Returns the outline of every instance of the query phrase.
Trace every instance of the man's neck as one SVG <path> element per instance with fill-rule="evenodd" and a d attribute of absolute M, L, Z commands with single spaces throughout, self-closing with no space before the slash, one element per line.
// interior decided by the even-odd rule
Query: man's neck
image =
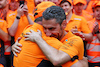
<path fill-rule="evenodd" d="M 73 13 L 71 12 L 70 11 L 66 17 L 67 19 L 66 18 L 68 24 L 68 22 L 69 22 L 71 18 Z"/>
<path fill-rule="evenodd" d="M 62 38 L 68 33 L 64 30 L 62 35 L 59 40 L 60 40 L 64 39 Z"/>
<path fill-rule="evenodd" d="M 82 12 L 76 12 L 74 9 L 74 13 L 77 15 L 81 16 L 82 14 Z"/>

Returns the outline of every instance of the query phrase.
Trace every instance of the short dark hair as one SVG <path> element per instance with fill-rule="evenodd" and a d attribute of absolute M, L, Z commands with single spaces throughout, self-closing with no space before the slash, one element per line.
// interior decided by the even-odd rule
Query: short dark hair
<path fill-rule="evenodd" d="M 71 7 L 71 3 L 70 2 L 66 0 L 62 0 L 59 5 L 61 5 L 63 3 L 68 2 Z"/>
<path fill-rule="evenodd" d="M 58 6 L 52 6 L 48 8 L 47 8 L 43 13 L 42 17 L 46 20 L 56 19 L 57 23 L 59 23 L 61 25 L 64 19 L 65 21 L 66 17 L 64 10 L 60 7 Z"/>
<path fill-rule="evenodd" d="M 42 17 L 39 17 L 35 19 L 34 22 L 37 22 L 42 21 Z"/>

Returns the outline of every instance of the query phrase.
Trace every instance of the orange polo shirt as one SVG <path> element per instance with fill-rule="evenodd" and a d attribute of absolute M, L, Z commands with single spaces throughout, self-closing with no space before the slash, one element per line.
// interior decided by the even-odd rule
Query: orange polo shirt
<path fill-rule="evenodd" d="M 15 36 L 14 35 L 15 41 L 16 41 L 18 37 L 19 37 L 23 30 L 28 24 L 29 26 L 29 23 L 26 16 L 25 15 L 21 17 L 19 22 L 17 30 Z M 14 12 L 7 15 L 7 20 L 8 28 L 10 28 L 14 22 L 15 19 L 17 14 L 17 11 Z M 34 17 L 33 14 L 29 13 L 30 18 L 34 21 Z"/>
<path fill-rule="evenodd" d="M 66 27 L 65 30 L 69 30 L 68 31 L 76 27 L 74 26 L 77 26 L 78 30 L 79 31 L 83 32 L 84 33 L 90 33 L 91 32 L 88 26 L 88 23 L 87 22 L 83 17 L 75 15 L 76 14 L 73 14 L 69 22 L 68 22 Z"/>
<path fill-rule="evenodd" d="M 87 6 L 86 11 L 91 15 L 93 15 L 93 10 L 92 9 L 93 3 L 97 0 L 91 0 Z"/>
<path fill-rule="evenodd" d="M 26 32 L 30 32 L 30 28 L 31 29 L 35 31 L 37 31 L 38 27 L 42 32 L 43 33 L 42 29 L 43 31 L 43 27 L 40 25 L 36 23 L 35 22 L 32 26 L 28 27 L 26 27 L 28 28 L 24 30 L 21 36 L 22 38 L 19 42 L 21 45 L 22 43 L 22 51 L 21 51 L 19 55 L 18 53 L 18 57 L 14 57 L 14 66 L 17 67 L 37 67 L 43 59 L 47 60 L 46 56 L 44 55 L 38 46 L 35 42 L 28 41 L 24 41 L 25 38 L 23 36 Z M 62 43 L 58 40 L 55 38 L 51 37 L 47 37 L 44 35 L 45 36 L 42 35 L 44 40 L 53 47 L 57 49 L 61 48 L 59 47 L 63 45 L 63 43 Z M 34 27 L 37 26 L 37 28 Z"/>
<path fill-rule="evenodd" d="M 66 53 L 72 58 L 76 55 L 80 58 L 77 59 L 82 60 L 83 59 L 84 51 L 84 45 L 82 39 L 80 37 L 76 36 L 70 32 L 68 32 L 67 35 L 65 35 L 63 39 L 61 41 L 64 45 L 62 47 L 61 46 L 59 50 L 64 51 Z M 71 62 L 73 61 L 70 61 L 62 65 L 62 67 L 70 67 L 71 66 L 79 60 L 74 60 L 76 61 Z"/>
<path fill-rule="evenodd" d="M 0 29 L 2 29 L 5 33 L 9 33 L 7 31 L 7 24 L 5 20 L 0 19 Z"/>
<path fill-rule="evenodd" d="M 66 35 L 61 41 L 61 42 L 55 38 L 51 37 L 46 37 L 43 31 L 43 27 L 40 25 L 36 23 L 35 23 L 31 26 L 29 25 L 26 27 L 21 35 L 22 39 L 18 42 L 21 44 L 22 44 L 22 51 L 21 51 L 19 55 L 18 53 L 18 57 L 14 57 L 14 66 L 17 67 L 32 67 L 30 66 L 34 67 L 38 66 L 40 62 L 44 59 L 47 60 L 47 59 L 44 54 L 43 54 L 41 50 L 36 43 L 29 41 L 24 41 L 25 38 L 22 36 L 25 35 L 26 32 L 30 32 L 30 28 L 31 29 L 35 31 L 37 31 L 38 28 L 42 33 L 43 35 L 42 36 L 45 41 L 51 46 L 57 49 L 61 50 L 65 52 L 64 50 L 66 49 L 63 49 L 64 45 L 63 44 L 67 45 L 66 44 L 66 39 L 68 39 L 68 42 L 72 42 L 71 38 L 72 39 L 76 39 L 77 40 L 78 38 L 78 41 L 77 41 L 74 42 L 75 44 L 74 48 L 73 46 L 68 46 L 69 48 L 70 49 L 66 50 L 66 54 L 67 52 L 69 54 L 71 58 L 76 55 L 78 55 L 80 60 L 81 59 L 83 58 L 83 50 L 84 49 L 80 47 L 83 47 L 83 45 L 79 46 L 81 45 L 78 45 L 76 47 L 76 45 L 79 40 L 80 43 L 81 44 L 82 44 L 82 41 L 80 37 L 79 39 L 79 37 L 72 34 L 71 32 Z M 61 66 L 65 67 L 67 67 L 65 66 L 69 67 L 78 61 L 78 60 L 73 61 L 75 62 L 70 61 L 66 63 L 63 65 Z M 78 47 L 81 49 L 82 49 L 81 51 L 77 52 L 79 49 L 77 49 Z M 73 51 L 72 50 L 73 47 L 75 51 Z M 74 54 L 69 53 L 71 52 Z M 67 51 L 70 50 L 71 50 L 71 51 Z M 67 47 L 66 45 L 65 47 Z"/>
<path fill-rule="evenodd" d="M 88 21 L 92 20 L 93 18 L 93 16 L 89 14 L 88 13 L 87 11 L 83 10 L 82 13 L 81 17 L 82 16 L 83 17 Z"/>
<path fill-rule="evenodd" d="M 26 0 L 27 2 L 28 10 L 29 12 L 33 12 L 33 10 L 35 7 L 34 0 Z"/>

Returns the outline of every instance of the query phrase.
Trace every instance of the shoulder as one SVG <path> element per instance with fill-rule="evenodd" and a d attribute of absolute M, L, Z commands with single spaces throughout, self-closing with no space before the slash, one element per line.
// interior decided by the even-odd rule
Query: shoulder
<path fill-rule="evenodd" d="M 17 12 L 15 11 L 11 13 L 8 13 L 7 15 L 8 17 L 15 16 L 16 16 Z"/>
<path fill-rule="evenodd" d="M 76 15 L 74 15 L 74 20 L 80 20 L 78 21 L 86 20 L 84 17 Z"/>

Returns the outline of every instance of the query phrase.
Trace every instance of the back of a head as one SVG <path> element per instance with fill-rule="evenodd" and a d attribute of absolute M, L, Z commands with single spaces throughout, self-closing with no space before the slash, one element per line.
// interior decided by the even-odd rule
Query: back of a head
<path fill-rule="evenodd" d="M 47 20 L 56 19 L 57 23 L 62 24 L 63 20 L 67 19 L 66 18 L 65 12 L 64 11 L 61 7 L 57 6 L 52 6 L 48 8 L 43 12 L 43 15 L 42 15 L 45 20 Z"/>

